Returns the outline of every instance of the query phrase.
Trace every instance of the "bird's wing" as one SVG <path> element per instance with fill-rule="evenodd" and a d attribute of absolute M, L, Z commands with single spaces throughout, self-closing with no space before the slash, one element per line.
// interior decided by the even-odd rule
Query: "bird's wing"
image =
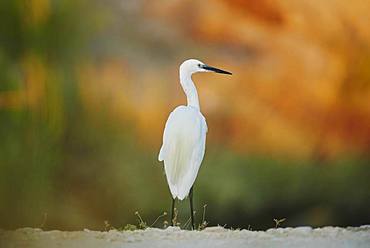
<path fill-rule="evenodd" d="M 180 106 L 171 113 L 167 121 L 164 132 L 163 143 L 159 156 L 159 160 L 164 162 L 166 177 L 173 197 L 182 200 L 188 195 L 189 191 L 195 180 L 200 166 L 204 156 L 205 146 L 205 141 L 207 129 L 205 119 L 199 111 L 191 107 Z"/>

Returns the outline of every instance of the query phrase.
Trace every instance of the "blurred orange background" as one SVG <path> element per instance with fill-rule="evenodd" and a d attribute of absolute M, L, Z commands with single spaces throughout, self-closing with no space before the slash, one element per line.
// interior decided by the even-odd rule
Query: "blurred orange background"
<path fill-rule="evenodd" d="M 199 213 L 204 203 L 208 204 L 210 225 L 225 224 L 235 227 L 269 228 L 273 218 L 287 217 L 287 225 L 358 225 L 370 222 L 369 162 L 370 141 L 370 2 L 359 0 L 302 1 L 298 0 L 274 1 L 270 0 L 160 1 L 129 0 L 87 1 L 17 0 L 0 3 L 0 111 L 2 143 L 0 149 L 0 187 L 1 205 L 0 227 L 13 228 L 26 225 L 37 226 L 47 213 L 45 228 L 80 229 L 85 227 L 103 229 L 105 219 L 116 226 L 136 221 L 133 212 L 137 209 L 150 220 L 169 207 L 169 195 L 160 163 L 156 161 L 164 125 L 170 111 L 186 100 L 178 81 L 178 67 L 185 59 L 196 58 L 208 64 L 234 72 L 232 77 L 204 74 L 194 76 L 200 98 L 201 108 L 209 126 L 206 157 L 195 187 Z M 186 216 L 187 208 L 185 203 L 181 212 Z"/>

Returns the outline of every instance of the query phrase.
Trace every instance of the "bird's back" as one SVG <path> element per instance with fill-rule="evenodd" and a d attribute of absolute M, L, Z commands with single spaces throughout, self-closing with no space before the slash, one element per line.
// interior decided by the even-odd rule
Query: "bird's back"
<path fill-rule="evenodd" d="M 204 156 L 207 127 L 205 119 L 198 109 L 188 106 L 179 106 L 170 114 L 165 127 L 163 139 L 163 144 L 159 154 L 159 160 L 164 162 L 166 176 L 173 198 L 178 198 L 181 200 L 187 196 L 196 178 L 200 166 Z"/>

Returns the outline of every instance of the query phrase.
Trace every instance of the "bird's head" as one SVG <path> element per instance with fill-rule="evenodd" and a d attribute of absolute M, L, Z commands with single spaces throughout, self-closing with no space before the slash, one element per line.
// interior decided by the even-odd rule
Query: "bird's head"
<path fill-rule="evenodd" d="M 222 70 L 211 66 L 209 66 L 202 62 L 198 60 L 194 59 L 189 59 L 185 61 L 180 65 L 180 74 L 186 74 L 190 75 L 197 72 L 214 72 L 218 73 L 227 74 L 231 75 L 233 73 L 226 71 Z"/>

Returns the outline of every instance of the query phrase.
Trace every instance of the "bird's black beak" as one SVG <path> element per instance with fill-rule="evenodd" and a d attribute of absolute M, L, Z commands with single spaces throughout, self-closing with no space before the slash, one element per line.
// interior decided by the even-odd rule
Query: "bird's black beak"
<path fill-rule="evenodd" d="M 227 71 L 223 70 L 213 67 L 206 65 L 202 65 L 201 67 L 206 70 L 208 71 L 212 71 L 218 73 L 232 75 L 232 73 Z"/>

